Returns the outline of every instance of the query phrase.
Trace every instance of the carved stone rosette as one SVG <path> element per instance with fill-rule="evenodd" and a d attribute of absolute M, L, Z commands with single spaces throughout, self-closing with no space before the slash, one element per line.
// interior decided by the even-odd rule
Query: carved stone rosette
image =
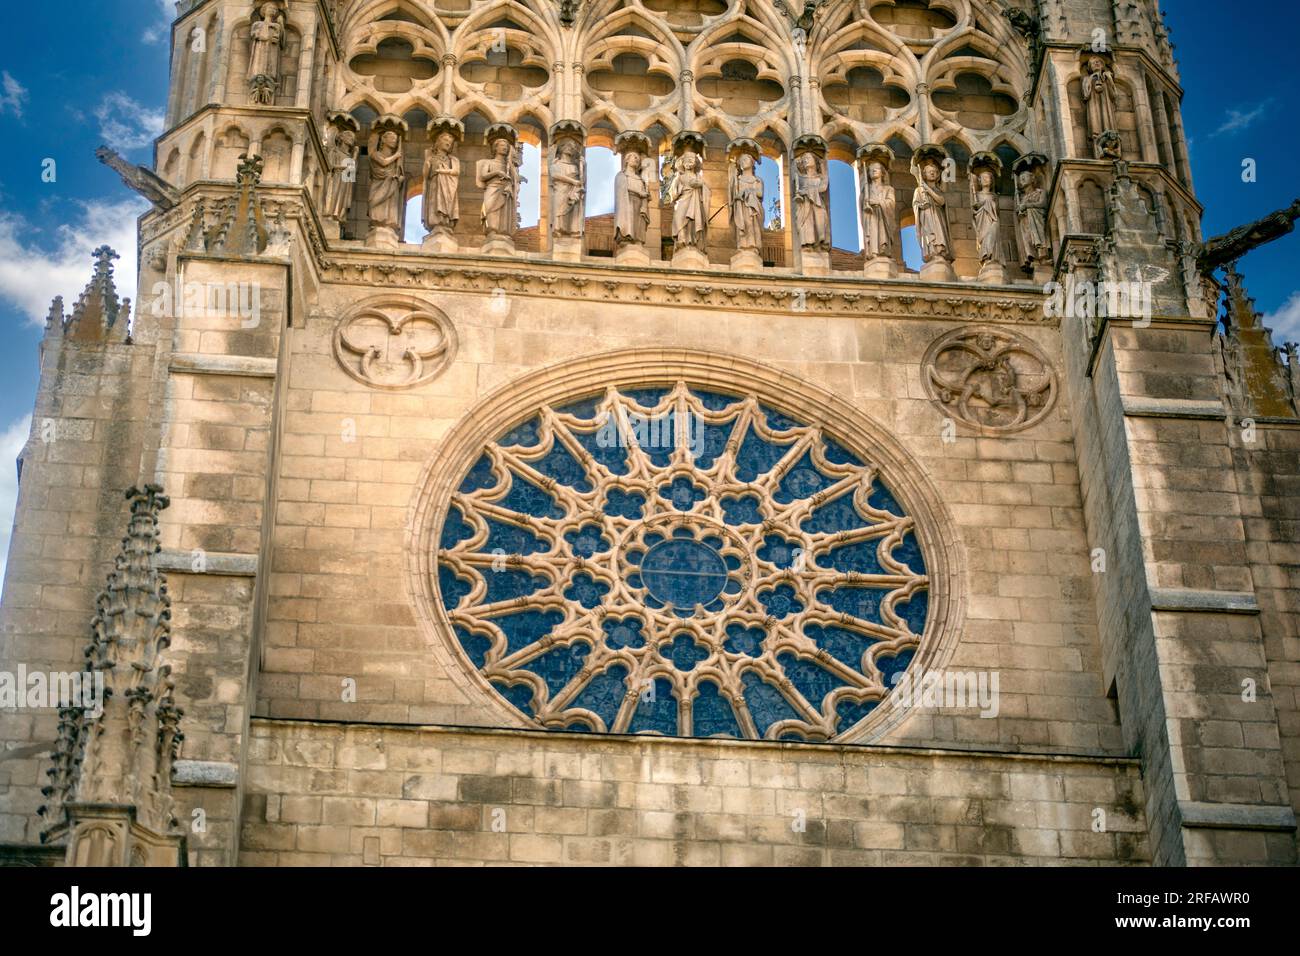
<path fill-rule="evenodd" d="M 334 354 L 343 370 L 354 379 L 374 388 L 393 390 L 411 388 L 432 381 L 447 367 L 455 354 L 456 338 L 452 323 L 441 311 L 431 306 L 404 298 L 382 298 L 366 303 L 339 321 L 333 337 Z"/>
<path fill-rule="evenodd" d="M 997 328 L 980 326 L 957 328 L 938 338 L 927 351 L 922 363 L 922 378 L 928 393 L 944 415 L 987 435 L 1012 433 L 1031 427 L 1043 419 L 1054 404 L 1058 387 L 1056 373 L 1049 359 L 1037 346 L 1019 336 Z"/>

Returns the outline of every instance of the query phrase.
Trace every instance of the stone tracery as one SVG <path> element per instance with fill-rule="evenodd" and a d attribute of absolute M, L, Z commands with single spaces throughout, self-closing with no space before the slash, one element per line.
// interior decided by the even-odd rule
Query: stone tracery
<path fill-rule="evenodd" d="M 476 670 L 519 711 L 550 729 L 826 740 L 846 733 L 877 707 L 918 649 L 928 616 L 929 580 L 911 519 L 886 487 L 878 468 L 827 434 L 751 397 L 680 381 L 671 386 L 608 389 L 602 394 L 551 404 L 486 447 L 451 498 L 437 546 L 436 575 L 440 600 L 459 645 Z"/>

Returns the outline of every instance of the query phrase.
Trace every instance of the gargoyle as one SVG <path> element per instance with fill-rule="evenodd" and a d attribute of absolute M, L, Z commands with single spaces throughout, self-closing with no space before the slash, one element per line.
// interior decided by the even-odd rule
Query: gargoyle
<path fill-rule="evenodd" d="M 147 168 L 131 163 L 107 146 L 101 146 L 96 151 L 95 155 L 102 163 L 116 171 L 126 186 L 146 199 L 159 211 L 166 211 L 175 207 L 179 201 L 179 194 L 176 189 Z"/>

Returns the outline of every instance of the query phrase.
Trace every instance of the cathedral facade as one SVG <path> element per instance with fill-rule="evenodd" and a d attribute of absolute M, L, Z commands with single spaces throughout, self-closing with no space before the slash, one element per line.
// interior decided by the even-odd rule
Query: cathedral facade
<path fill-rule="evenodd" d="M 703 865 L 1294 864 L 1300 788 L 1300 365 L 1261 325 L 1236 264 L 1251 247 L 1290 232 L 1300 205 L 1218 238 L 1203 237 L 1181 117 L 1178 66 L 1155 0 L 476 0 L 181 0 L 173 32 L 169 114 L 150 169 L 100 154 L 152 206 L 139 220 L 139 275 L 114 276 L 114 251 L 101 248 L 81 299 L 51 306 L 0 615 L 0 669 L 84 682 L 95 701 L 0 709 L 0 859 L 25 863 L 137 865 L 699 864 Z"/>

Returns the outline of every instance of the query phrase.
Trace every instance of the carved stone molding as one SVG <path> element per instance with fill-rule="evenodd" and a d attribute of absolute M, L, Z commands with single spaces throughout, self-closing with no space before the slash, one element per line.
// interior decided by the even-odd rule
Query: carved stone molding
<path fill-rule="evenodd" d="M 1014 433 L 1037 424 L 1046 416 L 1055 402 L 1058 385 L 1056 372 L 1047 356 L 1035 345 L 1020 336 L 999 329 L 984 327 L 961 327 L 948 332 L 933 342 L 922 361 L 922 377 L 928 394 L 945 415 L 986 435 Z"/>
<path fill-rule="evenodd" d="M 448 366 L 455 352 L 456 336 L 451 321 L 437 308 L 402 298 L 382 297 L 363 304 L 340 321 L 333 336 L 334 354 L 344 371 L 353 378 L 371 387 L 393 390 L 411 388 L 432 381 Z"/>

